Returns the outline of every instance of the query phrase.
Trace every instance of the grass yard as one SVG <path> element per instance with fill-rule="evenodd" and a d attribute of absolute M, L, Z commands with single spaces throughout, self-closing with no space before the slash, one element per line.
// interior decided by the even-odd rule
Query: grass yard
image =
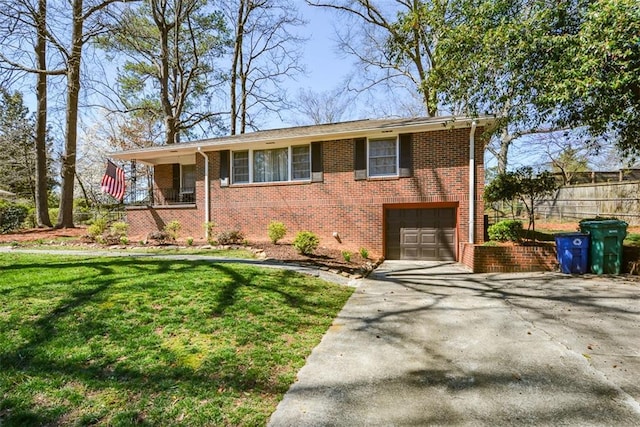
<path fill-rule="evenodd" d="M 30 425 L 264 425 L 310 353 L 350 295 L 351 289 L 287 271 L 266 269 L 246 265 L 148 259 L 71 257 L 44 255 L 0 254 L 0 425 L 4 427 Z"/>
<path fill-rule="evenodd" d="M 63 246 L 52 244 L 32 242 L 17 244 L 12 246 L 21 248 L 48 251 L 66 251 L 70 250 L 77 251 L 105 251 L 132 254 L 148 254 L 171 255 L 203 255 L 209 257 L 244 259 L 256 259 L 255 253 L 246 249 L 226 248 L 223 249 L 213 248 L 204 249 L 196 247 L 171 247 L 163 246 L 157 247 L 153 246 L 145 247 L 134 247 L 126 248 L 98 247 L 85 245 Z"/>

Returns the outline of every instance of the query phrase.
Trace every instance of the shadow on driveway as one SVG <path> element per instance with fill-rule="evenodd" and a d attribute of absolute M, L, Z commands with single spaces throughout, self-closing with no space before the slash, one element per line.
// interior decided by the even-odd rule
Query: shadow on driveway
<path fill-rule="evenodd" d="M 568 276 L 555 273 L 471 274 L 458 264 L 385 262 L 354 293 L 321 342 L 315 349 L 271 419 L 270 426 L 442 425 L 640 425 L 640 284 L 621 277 Z"/>

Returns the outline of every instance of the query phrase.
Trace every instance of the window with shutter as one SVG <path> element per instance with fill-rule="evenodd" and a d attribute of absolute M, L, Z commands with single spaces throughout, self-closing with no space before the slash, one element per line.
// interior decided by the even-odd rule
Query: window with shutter
<path fill-rule="evenodd" d="M 312 180 L 312 147 L 308 144 L 278 148 L 255 150 L 251 149 L 247 150 L 235 151 L 231 153 L 231 174 L 233 184 L 281 182 L 304 181 Z M 317 163 L 313 163 L 314 168 L 318 167 Z"/>
<path fill-rule="evenodd" d="M 311 178 L 312 182 L 323 182 L 323 167 L 322 146 L 322 142 L 311 142 Z"/>
<path fill-rule="evenodd" d="M 230 161 L 230 150 L 224 150 L 220 152 L 220 187 L 226 187 L 229 185 L 229 181 L 230 173 L 229 175 Z"/>
<path fill-rule="evenodd" d="M 354 180 L 365 180 L 367 177 L 367 157 L 366 138 L 359 138 L 355 140 L 354 155 Z"/>

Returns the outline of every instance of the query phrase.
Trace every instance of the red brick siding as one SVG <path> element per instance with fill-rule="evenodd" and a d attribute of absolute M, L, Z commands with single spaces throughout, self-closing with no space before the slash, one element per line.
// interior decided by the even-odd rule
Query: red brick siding
<path fill-rule="evenodd" d="M 544 271 L 554 271 L 557 267 L 556 250 L 554 245 L 542 246 L 481 246 L 465 243 L 463 246 L 460 261 L 477 273 L 498 272 L 521 272 Z"/>
<path fill-rule="evenodd" d="M 183 205 L 185 206 L 158 206 L 149 208 L 145 207 L 131 207 L 127 209 L 127 221 L 130 225 L 129 230 L 129 234 L 132 239 L 144 239 L 150 232 L 163 229 L 166 224 L 175 220 L 179 221 L 181 225 L 181 229 L 178 235 L 182 238 L 187 237 L 202 238 L 204 234 L 203 221 L 199 221 L 201 211 L 195 206 Z"/>
<path fill-rule="evenodd" d="M 412 134 L 413 177 L 354 181 L 354 140 L 327 141 L 323 143 L 324 182 L 312 183 L 255 184 L 221 187 L 219 178 L 220 156 L 218 152 L 209 153 L 211 186 L 211 220 L 217 224 L 216 231 L 235 229 L 243 231 L 249 240 L 267 240 L 267 226 L 272 220 L 283 221 L 289 230 L 285 240 L 292 240 L 296 232 L 303 230 L 313 231 L 321 238 L 321 245 L 354 251 L 364 246 L 374 255 L 383 255 L 383 205 L 419 203 L 422 208 L 431 203 L 458 203 L 459 243 L 468 241 L 468 202 L 469 128 Z M 197 181 L 196 198 L 197 210 L 175 210 L 184 228 L 192 234 L 203 234 L 204 212 L 204 158 L 197 154 Z M 476 219 L 475 242 L 482 242 L 483 224 L 482 188 L 484 179 L 482 129 L 476 129 Z M 137 219 L 136 215 L 153 214 L 165 220 L 172 216 L 171 210 L 158 209 L 154 211 L 130 211 L 134 219 L 131 229 L 151 226 L 157 221 Z M 165 165 L 156 168 L 156 185 L 167 179 Z M 333 232 L 339 232 L 342 243 L 338 243 L 332 236 Z M 184 218 L 191 213 L 192 219 Z"/>
<path fill-rule="evenodd" d="M 172 189 L 173 185 L 173 164 L 167 164 L 165 165 L 159 165 L 155 166 L 154 170 L 154 174 L 155 196 L 159 198 L 155 203 L 161 204 L 165 204 L 165 199 L 167 195 L 166 192 L 168 189 Z"/>

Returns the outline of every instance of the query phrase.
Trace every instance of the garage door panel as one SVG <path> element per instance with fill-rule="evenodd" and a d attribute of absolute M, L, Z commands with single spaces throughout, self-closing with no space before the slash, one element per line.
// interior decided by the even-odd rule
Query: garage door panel
<path fill-rule="evenodd" d="M 420 255 L 418 259 L 423 260 L 437 260 L 438 254 L 436 248 L 426 248 L 422 247 L 420 251 Z"/>
<path fill-rule="evenodd" d="M 423 245 L 433 245 L 437 244 L 437 230 L 422 230 L 420 233 L 420 244 Z"/>
<path fill-rule="evenodd" d="M 441 245 L 439 248 L 438 258 L 439 260 L 448 261 L 455 261 L 455 247 L 451 245 L 448 245 L 444 244 L 446 245 Z"/>
<path fill-rule="evenodd" d="M 454 243 L 455 241 L 455 230 L 448 230 L 444 229 L 440 231 L 441 235 L 442 241 L 450 243 Z"/>
<path fill-rule="evenodd" d="M 402 258 L 400 259 L 409 260 L 418 260 L 420 256 L 419 248 L 415 247 L 416 248 L 403 248 L 402 251 Z"/>
<path fill-rule="evenodd" d="M 416 245 L 416 247 L 419 243 L 420 234 L 418 230 L 417 229 L 414 229 L 410 230 L 403 230 L 401 240 L 401 245 Z"/>
<path fill-rule="evenodd" d="M 388 259 L 427 260 L 455 260 L 456 252 L 456 208 L 436 208 L 432 209 L 423 208 L 419 209 L 386 209 L 386 255 Z"/>

